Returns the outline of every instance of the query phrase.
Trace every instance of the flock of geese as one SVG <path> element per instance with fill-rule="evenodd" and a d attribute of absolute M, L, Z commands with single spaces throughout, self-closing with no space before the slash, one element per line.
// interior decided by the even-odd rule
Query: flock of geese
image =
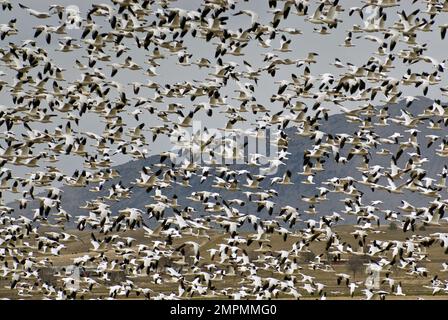
<path fill-rule="evenodd" d="M 448 166 L 441 166 L 437 177 L 428 176 L 423 164 L 433 161 L 422 156 L 428 148 L 436 148 L 435 156 L 448 159 L 448 139 L 443 131 L 448 123 L 448 108 L 438 99 L 414 115 L 408 109 L 424 95 L 448 96 L 445 74 L 445 60 L 429 55 L 433 45 L 419 41 L 428 33 L 435 33 L 441 42 L 433 46 L 447 47 L 448 0 L 407 1 L 407 11 L 398 0 L 360 0 L 362 6 L 349 8 L 337 0 L 268 0 L 268 12 L 257 12 L 258 1 L 200 0 L 196 10 L 185 9 L 174 0 L 113 0 L 95 4 L 79 15 L 59 4 L 41 11 L 14 1 L 0 0 L 2 20 L 10 22 L 0 24 L 0 93 L 8 98 L 0 106 L 0 296 L 8 298 L 41 298 L 50 299 L 119 298 L 178 299 L 201 297 L 244 299 L 353 297 L 367 299 L 448 294 L 448 281 L 442 278 L 448 267 L 445 259 L 436 260 L 437 270 L 426 266 L 435 251 L 443 257 L 448 253 L 448 233 L 444 233 Z M 356 21 L 340 40 L 340 47 L 348 51 L 345 58 L 335 57 L 325 74 L 312 73 L 321 54 L 314 51 L 300 56 L 291 48 L 296 41 L 303 48 L 313 47 L 300 39 L 306 31 L 324 41 L 339 34 L 345 21 Z M 263 164 L 264 154 L 251 153 L 246 166 L 259 169 L 259 175 L 221 163 L 243 158 L 244 148 L 237 148 L 232 138 L 257 137 L 271 129 L 278 152 Z M 164 136 L 177 151 L 162 151 L 158 163 L 140 168 L 139 176 L 130 186 L 119 182 L 105 188 L 109 180 L 119 181 L 121 173 L 113 167 L 114 157 L 121 156 L 136 160 L 149 157 L 154 146 L 162 143 Z M 64 200 L 73 188 L 85 188 L 99 197 L 78 205 L 88 214 L 75 216 L 64 209 Z M 192 177 L 213 182 L 210 190 L 193 190 L 187 198 L 201 206 L 201 210 L 182 205 L 184 199 L 166 196 L 166 189 L 191 188 Z M 364 267 L 380 277 L 381 286 L 370 285 L 336 263 L 362 256 Z M 315 196 L 296 195 L 301 206 L 277 206 L 279 184 L 294 189 L 298 183 L 305 183 Z M 383 200 L 391 194 L 415 193 L 427 197 L 429 205 L 423 208 L 405 200 L 398 208 L 381 207 Z M 358 128 L 354 133 L 323 132 L 321 128 L 335 110 Z M 224 140 L 208 129 L 190 134 L 193 121 L 201 117 L 207 121 L 224 116 Z M 330 158 L 339 166 L 352 166 L 353 176 L 336 176 L 317 184 L 314 179 L 323 171 Z M 111 204 L 128 199 L 139 187 L 147 192 L 147 202 L 114 212 Z M 332 194 L 342 195 L 346 210 L 339 212 L 319 212 L 316 206 Z M 78 279 L 59 270 L 54 281 L 47 280 L 41 271 L 64 264 L 84 269 Z M 13 13 L 21 11 L 33 25 L 31 39 L 15 40 L 22 32 Z M 296 138 L 312 141 L 312 148 L 305 150 L 303 159 L 294 158 L 287 145 Z M 354 65 L 349 56 L 373 44 L 377 47 L 361 65 Z M 349 216 L 356 218 L 349 236 L 353 241 L 344 241 L 337 226 Z M 381 239 L 388 224 L 395 224 L 403 239 Z M 187 74 L 191 69 L 205 74 L 204 78 L 176 82 L 178 73 Z M 57 162 L 66 157 L 83 168 L 67 173 Z M 5 199 L 7 194 L 30 214 L 18 215 Z M 215 48 L 211 55 L 188 45 L 193 40 Z M 88 131 L 82 125 L 86 119 L 100 118 L 99 126 Z M 61 65 L 58 56 L 77 54 L 68 68 Z M 366 202 L 361 186 L 373 190 L 378 200 Z M 393 125 L 403 129 L 387 137 L 381 135 L 384 127 Z M 406 281 L 422 283 L 420 291 L 408 293 Z M 170 58 L 173 74 L 161 74 L 161 65 Z M 293 173 L 285 164 L 299 161 L 304 170 Z M 391 166 L 375 165 L 374 157 L 386 157 Z M 201 152 L 203 159 L 192 159 L 186 155 L 193 149 Z M 419 127 L 424 125 L 434 133 L 421 138 Z M 404 107 L 393 117 L 389 111 L 404 100 Z M 120 271 L 127 275 L 122 281 L 113 281 L 113 274 Z M 264 52 L 261 58 L 252 56 L 253 46 Z M 71 250 L 82 242 L 88 248 L 83 252 Z M 244 212 L 249 202 L 258 206 L 254 212 Z M 269 102 L 258 99 L 260 93 L 270 94 Z M 233 193 L 234 198 L 223 198 L 221 190 Z M 303 24 L 303 30 L 289 26 L 297 21 Z M 405 90 L 415 92 L 415 96 L 401 96 Z M 271 188 L 264 190 L 259 186 L 266 180 Z M 420 232 L 422 225 L 435 232 Z M 400 68 L 405 70 L 399 77 L 393 75 Z M 234 29 L 233 19 L 243 22 Z M 289 79 L 278 79 L 286 71 Z M 32 209 L 31 202 L 38 202 L 38 208 Z M 373 107 L 382 100 L 384 107 Z M 123 78 L 136 80 L 124 84 Z"/>

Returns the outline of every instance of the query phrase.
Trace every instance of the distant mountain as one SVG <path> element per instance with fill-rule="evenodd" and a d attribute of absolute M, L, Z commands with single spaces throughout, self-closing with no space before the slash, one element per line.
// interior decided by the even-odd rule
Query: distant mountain
<path fill-rule="evenodd" d="M 296 207 L 302 212 L 308 208 L 308 204 L 301 200 L 301 196 L 312 196 L 317 193 L 316 187 L 320 186 L 322 182 L 330 178 L 337 177 L 341 178 L 349 176 L 357 180 L 361 180 L 361 174 L 356 168 L 361 162 L 357 155 L 346 164 L 337 164 L 332 156 L 326 159 L 324 166 L 325 170 L 317 173 L 314 179 L 315 185 L 308 185 L 301 183 L 305 177 L 297 174 L 303 167 L 304 150 L 312 148 L 314 141 L 296 134 L 296 128 L 292 127 L 287 130 L 289 141 L 288 150 L 291 154 L 286 166 L 281 166 L 276 176 L 282 176 L 287 167 L 292 173 L 292 180 L 295 185 L 273 185 L 280 195 L 273 200 L 277 204 L 273 212 L 278 212 L 281 206 L 288 205 Z M 74 216 L 88 214 L 88 211 L 78 208 L 84 203 L 97 197 L 108 195 L 108 189 L 111 185 L 121 181 L 124 186 L 128 186 L 140 176 L 140 172 L 143 166 L 149 166 L 159 162 L 160 156 L 152 156 L 148 158 L 129 162 L 115 167 L 120 173 L 121 177 L 106 182 L 101 193 L 88 192 L 89 187 L 81 188 L 63 187 L 62 207 Z M 188 206 L 196 207 L 199 215 L 203 213 L 202 205 L 186 199 L 192 192 L 206 190 L 217 192 L 226 200 L 237 198 L 244 200 L 248 204 L 238 209 L 244 213 L 256 213 L 256 205 L 248 201 L 242 191 L 252 191 L 241 186 L 247 181 L 245 175 L 239 177 L 240 184 L 241 191 L 233 192 L 212 187 L 213 181 L 213 176 L 209 177 L 204 183 L 200 185 L 200 171 L 198 175 L 190 179 L 191 187 L 183 187 L 179 185 L 163 189 L 163 193 L 169 197 L 177 195 L 179 204 L 183 207 Z M 377 206 L 382 209 L 396 209 L 401 200 L 406 200 L 417 206 L 427 206 L 433 199 L 414 192 L 406 191 L 402 194 L 393 194 L 378 190 L 374 192 L 362 185 L 357 184 L 357 188 L 364 193 L 363 204 L 367 204 L 374 200 L 380 200 L 384 203 Z M 419 132 L 417 136 L 423 158 L 430 160 L 421 166 L 427 171 L 427 177 L 437 179 L 443 167 L 447 163 L 447 159 L 438 156 L 435 151 L 439 143 L 437 141 L 428 149 L 425 136 L 429 134 L 438 134 L 435 130 L 427 128 L 427 121 L 418 127 Z M 114 213 L 127 207 L 132 207 L 144 209 L 144 205 L 154 202 L 150 195 L 154 195 L 154 190 L 149 193 L 144 189 L 134 186 L 131 198 L 121 200 L 117 202 L 108 201 Z M 329 116 L 328 121 L 321 121 L 320 130 L 332 134 L 340 134 L 345 133 L 352 134 L 358 130 L 359 123 L 349 123 L 343 113 Z M 319 215 L 340 211 L 344 209 L 343 195 L 331 193 L 327 195 L 328 200 L 316 205 Z M 373 128 L 374 132 L 381 137 L 386 138 L 397 132 L 404 136 L 400 141 L 406 141 L 410 134 L 404 127 L 389 121 L 389 126 Z M 431 106 L 434 101 L 421 97 L 407 109 L 411 114 L 416 115 L 422 112 L 425 107 Z M 372 151 L 369 166 L 379 165 L 389 169 L 391 156 L 379 155 Z M 406 109 L 405 101 L 387 107 L 390 117 L 400 115 L 402 109 Z M 31 209 L 37 207 L 37 203 L 32 202 L 26 210 L 19 210 L 17 203 L 9 204 L 15 209 L 15 213 L 31 217 Z M 231 169 L 246 169 L 257 174 L 258 168 L 242 165 L 230 165 Z M 385 147 L 393 153 L 397 152 L 398 145 L 378 145 L 376 152 Z M 403 167 L 409 157 L 407 149 L 398 161 L 398 166 Z M 262 188 L 270 188 L 270 175 L 261 184 Z M 346 145 L 341 152 L 341 156 L 346 156 L 352 145 Z M 344 215 L 345 223 L 351 223 L 355 221 L 353 217 Z M 387 186 L 387 178 L 381 178 L 379 183 Z M 258 213 L 259 216 L 267 217 L 266 209 Z M 377 122 L 377 116 L 372 116 L 372 122 Z M 444 136 L 443 131 L 439 131 L 440 135 Z"/>

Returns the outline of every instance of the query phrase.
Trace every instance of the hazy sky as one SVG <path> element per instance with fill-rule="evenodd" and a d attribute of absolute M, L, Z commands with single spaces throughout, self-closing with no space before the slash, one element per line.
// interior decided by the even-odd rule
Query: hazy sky
<path fill-rule="evenodd" d="M 290 47 L 293 51 L 288 53 L 275 52 L 282 58 L 296 59 L 305 57 L 308 52 L 319 52 L 318 63 L 309 66 L 313 75 L 318 76 L 323 73 L 332 73 L 336 76 L 345 71 L 330 65 L 336 58 L 360 66 L 366 63 L 376 50 L 379 44 L 355 38 L 361 34 L 353 34 L 353 43 L 356 47 L 346 48 L 341 46 L 347 34 L 354 24 L 364 25 L 358 14 L 348 17 L 348 8 L 362 5 L 362 1 L 340 1 L 346 11 L 338 17 L 344 21 L 326 37 L 312 31 L 321 27 L 304 21 L 304 17 L 295 15 L 293 10 L 287 20 L 282 20 L 280 28 L 293 27 L 302 30 L 302 35 L 286 35 L 292 42 Z M 149 79 L 162 85 L 185 81 L 204 81 L 214 69 L 200 69 L 194 65 L 186 67 L 176 64 L 177 57 L 166 54 L 167 58 L 157 61 L 160 65 L 157 69 L 158 76 Z M 12 17 L 16 18 L 19 32 L 16 36 L 11 36 L 0 42 L 1 48 L 5 48 L 11 43 L 19 44 L 24 40 L 33 38 L 34 26 L 43 24 L 55 26 L 60 23 L 56 15 L 48 19 L 37 19 L 18 7 L 18 2 L 12 1 L 14 7 L 12 11 L 4 11 L 0 13 L 0 23 L 7 23 Z M 46 44 L 44 34 L 37 38 L 37 45 L 45 48 L 54 63 L 66 69 L 64 73 L 67 81 L 58 84 L 64 87 L 73 81 L 81 78 L 82 72 L 73 66 L 76 59 L 87 65 L 86 52 L 84 47 L 69 53 L 58 52 L 57 36 L 53 34 L 51 46 Z M 113 80 L 121 83 L 128 97 L 135 97 L 129 83 L 135 81 L 146 83 L 148 79 L 143 73 L 147 68 L 148 53 L 136 48 L 134 40 L 124 38 L 123 43 L 130 49 L 117 59 L 113 57 L 112 62 L 122 63 L 128 55 L 145 69 L 138 71 L 120 70 Z M 257 102 L 270 109 L 272 113 L 283 109 L 280 102 L 271 103 L 269 99 L 278 89 L 278 81 L 291 79 L 291 73 L 302 74 L 305 67 L 281 66 L 275 77 L 263 75 L 256 86 L 255 95 Z M 279 47 L 280 35 L 277 36 L 269 49 L 262 48 L 256 40 L 250 41 L 247 47 L 243 49 L 244 55 L 239 57 L 226 55 L 222 58 L 224 62 L 233 61 L 241 65 L 236 69 L 244 71 L 243 59 L 247 61 L 255 68 L 264 65 L 262 54 Z M 421 43 L 428 43 L 426 54 L 442 61 L 447 57 L 448 40 L 441 42 L 439 30 L 425 33 L 420 32 L 417 39 Z M 203 57 L 214 62 L 215 44 L 217 40 L 213 39 L 207 44 L 204 39 L 194 39 L 189 34 L 183 39 L 189 53 L 193 54 L 191 62 Z M 51 4 L 72 5 L 79 7 L 83 19 L 93 3 L 112 3 L 106 0 L 100 1 L 69 1 L 65 0 L 53 1 L 42 0 L 38 1 L 24 0 L 21 3 L 37 10 L 46 11 Z M 249 9 L 257 12 L 260 16 L 260 23 L 268 23 L 272 18 L 266 1 L 251 1 L 246 2 L 239 1 L 237 9 Z M 97 114 L 89 113 L 82 117 L 79 126 L 74 128 L 76 132 L 89 131 L 100 134 L 104 126 Z M 209 128 L 221 128 L 226 122 L 225 116 L 216 111 L 211 118 L 201 111 L 194 116 Z M 250 17 L 244 15 L 232 16 L 236 11 L 223 13 L 231 18 L 227 21 L 227 28 L 235 31 L 239 28 L 246 29 L 250 27 Z M 409 1 L 402 1 L 401 7 L 386 9 L 388 18 L 386 24 L 391 25 L 397 18 L 397 12 L 403 10 L 410 12 L 418 8 L 425 9 L 421 3 L 411 5 Z M 83 167 L 79 157 L 61 156 L 58 165 L 66 174 L 72 174 L 75 169 Z M 155 154 L 171 148 L 168 139 L 159 137 L 155 144 L 151 142 L 151 133 L 147 132 L 149 154 Z M 153 105 L 164 110 L 168 103 L 179 102 L 185 105 L 185 110 L 194 109 L 194 104 L 208 101 L 208 97 L 201 97 L 192 103 L 188 97 L 182 100 L 172 99 L 165 99 L 165 103 Z M 229 85 L 220 94 L 228 96 L 227 101 L 230 105 L 238 106 L 239 102 L 232 99 L 236 93 L 232 91 L 238 88 L 233 82 L 229 81 Z M 188 10 L 193 10 L 199 7 L 200 1 L 185 0 L 171 3 L 171 7 L 178 7 Z M 140 122 L 145 122 L 146 128 L 163 123 L 155 116 L 146 112 L 141 115 Z M 58 118 L 51 124 L 31 124 L 33 129 L 53 131 L 56 125 L 65 124 L 66 120 Z M 394 61 L 395 68 L 388 75 L 400 79 L 408 67 L 400 61 Z M 0 93 L 0 104 L 12 106 L 12 98 L 5 86 Z M 433 67 L 421 62 L 411 66 L 412 72 L 431 71 Z M 254 122 L 264 115 L 244 114 L 248 122 L 239 126 L 253 127 Z M 111 68 L 108 62 L 98 62 L 95 67 L 100 68 L 106 76 L 110 76 Z M 14 83 L 14 75 L 5 66 L 0 66 L 0 70 L 8 74 L 0 79 Z M 109 28 L 105 17 L 94 17 L 95 22 L 103 27 L 102 31 L 107 32 Z M 116 165 L 129 161 L 131 157 L 119 155 L 112 157 Z M 152 89 L 142 88 L 138 96 L 152 98 L 154 94 Z M 138 122 L 128 115 L 122 114 L 128 127 L 137 126 Z M 403 95 L 422 95 L 421 89 L 410 88 L 403 91 Z M 439 87 L 431 87 L 427 97 L 440 98 Z M 66 35 L 76 39 L 80 38 L 81 30 L 68 29 Z M 397 53 L 408 46 L 400 42 L 393 52 Z M 339 112 L 338 107 L 331 104 L 324 105 L 334 112 Z M 440 15 L 435 18 L 437 24 L 444 23 L 443 18 L 447 15 Z M 373 104 L 382 104 L 383 95 L 379 94 Z M 19 175 L 31 170 L 14 168 Z M 313 3 L 308 14 L 312 14 L 317 6 Z M 446 77 L 443 75 L 441 86 L 447 86 Z M 133 104 L 125 109 L 129 113 L 133 111 Z M 153 17 L 148 17 L 147 25 L 153 21 Z M 110 50 L 105 52 L 114 56 L 114 52 Z M 51 89 L 52 80 L 46 86 Z M 347 104 L 347 106 L 355 106 L 358 104 Z M 304 103 L 313 104 L 305 99 Z M 279 8 L 284 4 L 279 1 Z M 35 77 L 36 71 L 30 74 Z M 382 38 L 382 34 L 374 34 Z M 150 51 L 155 47 L 151 44 Z"/>

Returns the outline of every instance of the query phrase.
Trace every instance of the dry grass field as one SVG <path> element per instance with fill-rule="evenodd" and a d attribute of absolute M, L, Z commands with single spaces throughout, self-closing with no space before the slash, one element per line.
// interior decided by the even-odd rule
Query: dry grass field
<path fill-rule="evenodd" d="M 364 265 L 360 265 L 354 273 L 344 254 L 339 262 L 322 256 L 322 261 L 329 264 L 334 271 L 313 270 L 310 266 L 309 261 L 316 254 L 324 251 L 324 242 L 313 242 L 308 249 L 313 253 L 301 254 L 296 259 L 301 268 L 300 272 L 313 277 L 319 282 L 325 285 L 324 291 L 328 299 L 364 299 L 364 295 L 360 290 L 363 285 L 356 291 L 353 298 L 349 294 L 349 289 L 343 282 L 338 286 L 335 274 L 344 273 L 351 275 L 353 282 L 365 282 L 367 274 Z M 444 299 L 448 297 L 442 292 L 432 296 L 432 289 L 424 287 L 429 286 L 432 278 L 407 274 L 408 269 L 401 269 L 394 266 L 390 272 L 390 277 L 401 283 L 405 296 L 386 295 L 386 299 Z M 107 283 L 103 280 L 97 279 L 98 283 L 104 285 L 95 285 L 90 293 L 86 293 L 77 298 L 108 298 L 108 287 L 126 279 L 132 280 L 136 285 L 151 289 L 155 292 L 177 293 L 179 284 L 175 281 L 168 280 L 156 285 L 151 279 L 152 272 L 147 276 L 134 276 L 130 274 L 121 273 L 117 280 Z M 79 239 L 67 243 L 60 256 L 50 256 L 55 267 L 65 267 L 72 264 L 74 258 L 82 256 L 86 254 L 97 255 L 98 253 L 90 251 L 90 232 L 72 231 Z M 420 262 L 420 266 L 426 267 L 432 276 L 437 274 L 439 280 L 448 280 L 448 275 L 440 271 L 442 268 L 441 264 L 447 261 L 447 256 L 439 245 L 435 244 L 427 250 L 427 258 Z M 10 279 L 0 277 L 0 298 L 21 299 L 39 299 L 45 296 L 36 291 L 32 296 L 18 295 L 19 289 L 10 290 Z M 216 247 L 217 244 L 225 242 L 226 235 L 215 232 L 209 234 L 211 240 L 204 242 L 200 249 L 202 259 L 200 264 L 207 264 L 212 262 L 207 250 Z M 248 286 L 249 282 L 236 271 L 235 275 L 226 275 L 225 280 L 213 282 L 216 291 L 226 288 L 238 288 L 242 286 Z M 392 230 L 381 227 L 381 233 L 371 235 L 372 239 L 385 240 L 405 240 L 409 235 L 400 230 Z M 273 252 L 280 250 L 289 250 L 295 239 L 291 236 L 285 241 L 278 234 L 274 234 L 269 237 Z M 353 226 L 336 226 L 335 231 L 341 236 L 342 240 L 356 247 L 356 241 L 350 233 L 353 231 Z M 124 237 L 128 236 L 136 239 L 134 247 L 138 244 L 149 244 L 149 241 L 141 230 L 122 232 L 120 236 Z M 254 242 L 249 246 L 243 245 L 251 259 L 257 261 L 262 269 L 263 264 L 258 257 L 263 255 L 259 250 L 259 245 Z M 441 231 L 441 227 L 427 227 L 426 230 L 416 230 L 417 234 L 423 235 Z M 259 276 L 279 278 L 281 274 L 271 271 L 259 270 Z M 120 256 L 112 249 L 104 252 L 105 256 L 112 260 Z M 180 245 L 183 241 L 196 240 L 187 236 L 181 240 L 175 240 L 174 247 Z M 300 299 L 318 299 L 318 295 L 308 295 L 302 290 L 303 297 Z M 387 283 L 381 283 L 379 290 L 391 291 Z M 127 298 L 138 299 L 144 298 L 133 292 Z M 55 277 L 57 283 L 62 283 L 62 278 L 66 275 L 62 274 Z M 191 281 L 194 277 L 192 273 L 186 272 L 186 279 Z M 279 293 L 278 298 L 292 298 Z M 36 280 L 31 279 L 21 279 L 30 283 Z M 38 259 L 44 259 L 45 255 L 39 254 Z M 163 275 L 163 264 L 158 271 Z M 382 274 L 379 280 L 383 280 L 386 275 Z M 192 296 L 193 299 L 207 297 Z M 297 279 L 302 278 L 297 272 Z"/>

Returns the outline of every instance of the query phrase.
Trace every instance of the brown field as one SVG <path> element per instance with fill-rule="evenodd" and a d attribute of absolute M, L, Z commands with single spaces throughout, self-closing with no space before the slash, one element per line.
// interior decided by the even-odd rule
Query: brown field
<path fill-rule="evenodd" d="M 431 289 L 423 286 L 430 286 L 430 282 L 433 276 L 437 274 L 440 280 L 448 280 L 448 274 L 441 271 L 443 262 L 448 261 L 447 257 L 438 243 L 427 249 L 428 258 L 419 264 L 425 267 L 431 272 L 427 277 L 408 275 L 406 270 L 395 267 L 391 269 L 390 275 L 397 283 L 401 282 L 405 296 L 398 297 L 391 294 L 386 295 L 386 299 L 446 299 L 448 296 L 440 293 L 433 296 Z M 359 290 L 365 287 L 361 284 L 353 298 L 349 297 L 349 290 L 345 284 L 338 285 L 336 280 L 335 273 L 346 273 L 351 275 L 352 279 L 357 282 L 364 281 L 366 277 L 366 272 L 363 268 L 354 274 L 349 268 L 346 261 L 347 257 L 342 256 L 342 262 L 329 261 L 335 272 L 326 272 L 309 268 L 308 263 L 299 257 L 297 260 L 304 274 L 315 277 L 315 281 L 325 284 L 325 290 L 328 299 L 363 299 L 365 295 Z M 72 231 L 79 237 L 79 241 L 73 241 L 66 243 L 67 248 L 63 250 L 60 256 L 47 255 L 53 262 L 55 266 L 65 266 L 70 265 L 75 257 L 79 257 L 85 254 L 95 255 L 99 253 L 89 252 L 90 244 L 90 232 Z M 179 283 L 166 281 L 161 285 L 154 284 L 149 277 L 126 275 L 126 278 L 132 280 L 136 285 L 164 293 L 177 292 Z M 0 272 L 0 298 L 23 299 L 39 299 L 44 297 L 38 290 L 30 297 L 17 295 L 17 290 L 10 290 L 10 279 L 2 278 Z M 200 247 L 201 254 L 204 258 L 200 264 L 211 263 L 207 250 L 224 241 L 229 236 L 222 233 L 209 233 L 211 240 Z M 412 235 L 411 233 L 404 233 L 400 230 L 391 230 L 381 227 L 382 233 L 368 236 L 370 240 L 376 239 L 381 240 L 404 240 Z M 217 290 L 230 287 L 237 288 L 243 285 L 247 287 L 248 283 L 238 273 L 233 276 L 228 274 L 223 281 L 217 281 L 213 283 Z M 270 236 L 272 250 L 290 249 L 292 244 L 297 239 L 289 237 L 285 242 L 277 233 Z M 97 280 L 103 286 L 94 286 L 92 292 L 82 295 L 84 299 L 108 297 L 108 287 L 112 284 Z M 353 226 L 337 226 L 334 230 L 341 236 L 342 240 L 356 247 L 356 242 L 351 234 Z M 145 238 L 142 230 L 121 232 L 120 236 L 130 236 L 137 239 L 136 244 L 149 244 L 149 240 Z M 315 255 L 324 251 L 324 242 L 313 242 L 309 248 Z M 419 230 L 414 233 L 422 235 L 443 231 L 441 227 L 427 227 L 425 231 Z M 245 249 L 254 260 L 258 253 L 253 251 L 258 248 L 258 243 L 253 243 Z M 258 274 L 264 277 L 280 278 L 280 274 L 269 271 L 261 270 Z M 306 294 L 303 289 L 299 291 L 303 295 L 302 299 L 316 299 L 320 296 Z M 103 253 L 109 258 L 119 257 L 113 249 Z M 132 292 L 128 298 L 139 299 L 144 298 Z M 390 291 L 389 286 L 384 282 L 380 289 Z M 182 241 L 196 240 L 190 236 L 185 236 Z M 186 280 L 192 280 L 194 275 L 186 273 Z M 182 244 L 180 240 L 174 240 L 174 246 Z M 290 298 L 292 297 L 281 294 L 277 298 Z M 38 254 L 37 259 L 45 258 L 45 254 Z M 23 279 L 33 284 L 34 279 Z M 201 297 L 193 296 L 193 299 L 208 297 Z M 302 278 L 297 273 L 297 279 Z"/>

